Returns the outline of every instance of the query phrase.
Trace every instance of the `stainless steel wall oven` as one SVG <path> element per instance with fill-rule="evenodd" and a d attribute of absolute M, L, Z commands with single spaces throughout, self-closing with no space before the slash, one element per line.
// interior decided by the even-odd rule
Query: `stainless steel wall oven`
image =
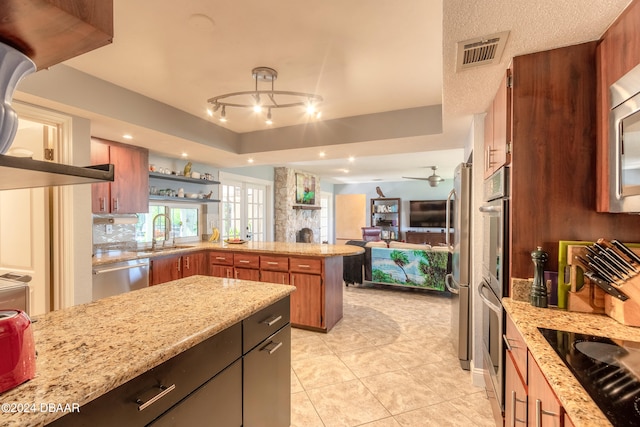
<path fill-rule="evenodd" d="M 485 202 L 480 208 L 483 218 L 483 233 L 482 266 L 483 276 L 478 289 L 479 296 L 482 302 L 482 337 L 483 365 L 485 380 L 485 387 L 496 419 L 502 419 L 504 408 L 504 368 L 503 364 L 505 355 L 503 339 L 505 316 L 501 302 L 501 298 L 508 295 L 508 253 L 507 248 L 509 223 L 508 219 L 509 207 L 508 179 L 509 171 L 508 167 L 502 167 L 484 182 L 484 198 Z"/>

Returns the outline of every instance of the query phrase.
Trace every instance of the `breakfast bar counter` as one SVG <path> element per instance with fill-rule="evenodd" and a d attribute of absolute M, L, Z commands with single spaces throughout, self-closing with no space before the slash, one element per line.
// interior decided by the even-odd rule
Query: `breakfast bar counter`
<path fill-rule="evenodd" d="M 640 328 L 623 325 L 606 315 L 575 312 L 571 312 L 554 308 L 540 308 L 534 307 L 528 302 L 519 301 L 509 298 L 503 298 L 503 307 L 522 337 L 531 355 L 535 360 L 570 419 L 577 426 L 604 426 L 612 425 L 540 332 L 539 327 L 604 337 L 616 340 L 623 340 L 640 342 Z"/>
<path fill-rule="evenodd" d="M 37 354 L 35 378 L 1 395 L 0 426 L 37 426 L 49 423 L 71 411 L 91 401 L 248 318 L 253 314 L 288 297 L 295 289 L 291 286 L 202 276 L 194 276 L 48 313 L 33 318 L 33 329 Z M 47 410 L 49 404 L 56 404 L 55 410 Z"/>
<path fill-rule="evenodd" d="M 364 249 L 356 246 L 306 243 L 274 242 L 259 242 L 250 241 L 240 244 L 235 244 L 223 242 L 206 242 L 190 243 L 183 245 L 178 245 L 174 248 L 168 248 L 154 251 L 144 248 L 134 251 L 118 251 L 97 253 L 93 260 L 94 266 L 140 258 L 150 258 L 175 254 L 183 254 L 198 251 L 222 251 L 247 252 L 288 256 L 315 257 L 320 257 L 324 258 L 356 255 L 364 253 Z"/>

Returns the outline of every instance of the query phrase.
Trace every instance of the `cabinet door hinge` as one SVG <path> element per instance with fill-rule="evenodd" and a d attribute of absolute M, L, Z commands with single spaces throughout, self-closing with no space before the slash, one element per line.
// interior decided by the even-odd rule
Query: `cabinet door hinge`
<path fill-rule="evenodd" d="M 54 160 L 54 149 L 50 148 L 45 148 L 44 151 L 44 156 L 45 160 L 52 161 Z"/>
<path fill-rule="evenodd" d="M 512 143 L 511 141 L 506 144 L 506 151 L 509 155 L 512 151 Z"/>
<path fill-rule="evenodd" d="M 506 82 L 507 88 L 513 88 L 513 76 L 511 75 L 510 74 L 507 78 Z"/>

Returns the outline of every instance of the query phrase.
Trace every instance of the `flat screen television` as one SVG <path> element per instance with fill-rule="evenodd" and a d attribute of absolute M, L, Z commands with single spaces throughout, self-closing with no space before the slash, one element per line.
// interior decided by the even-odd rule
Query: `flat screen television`
<path fill-rule="evenodd" d="M 410 227 L 437 228 L 446 228 L 446 208 L 447 200 L 421 200 L 417 201 L 409 201 L 410 209 L 409 217 L 410 221 Z M 450 227 L 453 227 L 453 202 L 451 202 L 450 219 Z"/>

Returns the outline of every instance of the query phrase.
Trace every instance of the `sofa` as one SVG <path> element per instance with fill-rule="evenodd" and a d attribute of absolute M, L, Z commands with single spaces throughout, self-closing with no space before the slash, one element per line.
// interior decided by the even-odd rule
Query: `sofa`
<path fill-rule="evenodd" d="M 394 242 L 353 240 L 345 243 L 365 248 L 365 254 L 344 258 L 343 269 L 343 278 L 346 285 L 353 284 L 361 284 L 365 282 L 395 286 L 434 290 L 435 291 L 446 291 L 445 280 L 446 275 L 451 272 L 451 253 L 446 246 L 432 246 L 424 244 L 413 244 L 401 242 Z"/>

